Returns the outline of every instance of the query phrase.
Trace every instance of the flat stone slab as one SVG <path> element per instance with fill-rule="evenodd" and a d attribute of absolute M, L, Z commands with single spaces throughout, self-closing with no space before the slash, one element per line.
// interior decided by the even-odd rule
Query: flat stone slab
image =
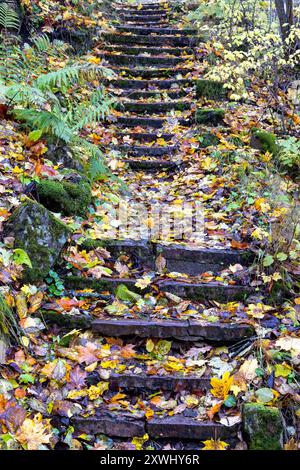
<path fill-rule="evenodd" d="M 120 54 L 109 54 L 105 53 L 101 55 L 106 61 L 112 64 L 119 65 L 127 65 L 148 66 L 152 67 L 156 66 L 160 67 L 161 66 L 170 67 L 175 66 L 185 61 L 187 59 L 180 57 L 170 57 L 140 56 Z"/>
<path fill-rule="evenodd" d="M 242 250 L 206 248 L 192 247 L 176 244 L 165 245 L 160 243 L 156 243 L 146 240 L 120 240 L 106 239 L 108 240 L 95 241 L 91 244 L 82 242 L 82 246 L 87 249 L 95 248 L 98 246 L 105 246 L 113 257 L 119 257 L 123 252 L 138 259 L 140 265 L 151 268 L 151 270 L 156 270 L 155 263 L 156 258 L 160 255 L 166 260 L 166 268 L 170 271 L 188 274 L 194 276 L 210 271 L 217 273 L 231 265 L 240 264 L 246 266 L 252 263 L 253 257 L 252 252 Z"/>
<path fill-rule="evenodd" d="M 213 323 L 201 324 L 191 320 L 187 321 L 173 320 L 145 320 L 125 319 L 97 319 L 92 322 L 92 330 L 98 333 L 102 336 L 112 337 L 133 336 L 137 336 L 145 338 L 174 338 L 187 340 L 190 338 L 191 341 L 199 339 L 203 339 L 207 341 L 220 342 L 236 342 L 249 337 L 254 334 L 254 330 L 249 325 L 245 324 L 233 323 L 229 324 L 223 323 Z"/>
<path fill-rule="evenodd" d="M 137 336 L 145 338 L 151 337 L 160 338 L 164 338 L 186 336 L 188 333 L 188 321 L 179 321 L 163 320 L 159 321 L 135 320 L 118 318 L 116 319 L 96 319 L 92 324 L 92 330 L 98 333 L 102 336 L 112 337 L 131 336 Z"/>
<path fill-rule="evenodd" d="M 237 426 L 227 427 L 215 422 L 203 422 L 193 419 L 180 416 L 174 416 L 172 417 L 164 417 L 160 419 L 155 418 L 150 420 L 146 423 L 146 430 L 149 436 L 159 438 L 167 438 L 196 440 L 204 440 L 212 438 L 217 439 L 224 439 L 237 433 Z"/>
<path fill-rule="evenodd" d="M 147 68 L 140 68 L 119 66 L 115 65 L 116 66 L 111 66 L 112 70 L 118 74 L 126 74 L 130 77 L 142 77 L 143 79 L 164 78 L 174 78 L 179 74 L 185 76 L 194 70 L 191 68 L 161 68 L 157 67 Z"/>
<path fill-rule="evenodd" d="M 142 90 L 155 87 L 158 90 L 174 89 L 175 86 L 181 87 L 186 86 L 194 85 L 193 81 L 189 79 L 170 79 L 152 80 L 130 79 L 123 79 L 115 79 L 105 83 L 114 86 L 117 88 L 128 89 Z"/>
<path fill-rule="evenodd" d="M 128 35 L 124 35 L 116 33 L 103 33 L 102 36 L 104 40 L 110 43 L 117 44 L 134 44 L 151 45 L 155 46 L 160 45 L 168 45 L 177 47 L 182 46 L 195 47 L 202 39 L 195 36 L 189 37 L 190 36 L 160 35 L 153 36 L 147 35 L 142 35 L 136 34 Z"/>
<path fill-rule="evenodd" d="M 156 146 L 147 146 L 125 145 L 119 145 L 117 146 L 113 146 L 113 148 L 119 151 L 127 154 L 131 156 L 147 156 L 160 157 L 166 155 L 172 155 L 177 150 L 177 146 L 166 146 L 162 147 Z"/>
<path fill-rule="evenodd" d="M 145 424 L 144 420 L 131 419 L 123 417 L 104 415 L 99 417 L 74 417 L 70 420 L 76 428 L 78 430 L 82 433 L 91 434 L 104 434 L 110 436 L 127 438 L 136 437 L 142 437 L 145 433 Z"/>
<path fill-rule="evenodd" d="M 158 129 L 164 126 L 168 121 L 167 117 L 162 118 L 142 117 L 135 117 L 137 116 L 127 117 L 119 116 L 116 120 L 117 123 L 123 126 L 128 127 L 133 127 L 140 126 L 145 128 L 149 127 L 150 128 L 154 128 Z M 182 126 L 188 127 L 191 121 L 183 118 L 179 118 L 178 123 Z"/>
<path fill-rule="evenodd" d="M 147 133 L 141 132 L 143 133 L 132 132 L 126 133 L 128 132 L 119 132 L 115 135 L 120 138 L 127 136 L 137 141 L 154 142 L 159 138 L 161 138 L 165 140 L 165 141 L 169 141 L 177 137 L 173 134 L 163 133 L 158 135 L 158 133 L 153 133 L 149 132 Z"/>
<path fill-rule="evenodd" d="M 135 100 L 139 99 L 144 100 L 146 100 L 150 98 L 154 98 L 159 97 L 160 100 L 165 94 L 167 95 L 169 99 L 178 100 L 184 96 L 186 95 L 186 94 L 185 90 L 172 91 L 168 90 L 161 91 L 155 90 L 157 91 L 135 91 L 131 89 L 127 89 L 122 92 L 121 96 L 124 97 Z"/>
<path fill-rule="evenodd" d="M 120 25 L 116 26 L 116 30 L 124 32 L 130 32 L 135 34 L 148 35 L 154 34 L 163 35 L 173 35 L 177 37 L 180 36 L 192 36 L 197 34 L 197 29 L 182 29 L 172 28 L 150 27 L 130 26 L 126 25 Z"/>
<path fill-rule="evenodd" d="M 193 55 L 194 53 L 193 48 L 182 47 L 178 48 L 170 47 L 157 47 L 151 46 L 142 48 L 133 46 L 121 45 L 106 45 L 105 48 L 108 51 L 122 52 L 126 54 L 139 55 L 145 53 L 152 55 L 168 54 L 174 56 L 180 56 L 185 54 L 188 55 Z"/>
<path fill-rule="evenodd" d="M 175 169 L 180 163 L 175 162 L 168 160 L 150 160 L 128 159 L 123 159 L 123 161 L 129 165 L 132 170 L 137 170 L 135 171 L 143 170 L 151 172 L 159 171 L 163 169 L 169 170 L 171 169 Z"/>
<path fill-rule="evenodd" d="M 115 416 L 100 415 L 95 417 L 80 417 L 76 416 L 71 418 L 71 422 L 75 429 L 81 433 L 92 434 L 104 434 L 113 437 L 120 437 L 127 438 L 140 437 L 147 433 L 150 437 L 157 438 L 165 438 L 195 440 L 204 440 L 212 438 L 217 439 L 224 439 L 235 435 L 238 430 L 238 426 L 227 427 L 215 422 L 205 422 L 179 416 L 156 418 L 147 421 Z"/>
<path fill-rule="evenodd" d="M 162 113 L 167 112 L 171 110 L 181 110 L 179 111 L 188 110 L 191 108 L 192 103 L 188 101 L 161 102 L 151 102 L 147 103 L 147 102 L 132 101 L 132 102 L 128 101 L 119 102 L 119 104 L 116 108 L 120 111 L 131 111 L 139 113 L 145 113 L 149 114 Z"/>
<path fill-rule="evenodd" d="M 161 376 L 157 375 L 146 375 L 144 374 L 138 375 L 128 374 L 112 374 L 109 379 L 110 384 L 110 388 L 115 389 L 121 388 L 128 389 L 136 389 L 159 390 L 167 391 L 182 390 L 209 390 L 211 387 L 210 382 L 210 378 L 194 377 L 195 376 L 187 377 Z"/>
<path fill-rule="evenodd" d="M 207 300 L 214 300 L 218 302 L 225 302 L 241 300 L 245 300 L 253 291 L 250 287 L 238 285 L 221 285 L 213 282 L 207 283 L 187 283 L 180 281 L 168 280 L 163 279 L 157 282 L 160 291 L 169 292 L 179 296 L 179 297 L 202 301 Z M 68 276 L 64 278 L 65 287 L 73 289 L 91 288 L 97 291 L 107 291 L 112 292 L 121 284 L 127 285 L 129 289 L 137 292 L 141 292 L 135 285 L 137 279 L 117 278 L 103 278 L 99 279 L 89 278 L 85 278 L 77 276 Z"/>

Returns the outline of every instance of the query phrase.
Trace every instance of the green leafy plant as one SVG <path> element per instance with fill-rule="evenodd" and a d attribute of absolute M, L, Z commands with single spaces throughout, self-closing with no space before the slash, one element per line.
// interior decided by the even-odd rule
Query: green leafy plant
<path fill-rule="evenodd" d="M 6 3 L 0 3 L 0 29 L 5 31 L 3 32 L 6 33 L 10 30 L 16 30 L 18 31 L 20 27 L 20 20 L 18 14 Z"/>
<path fill-rule="evenodd" d="M 55 271 L 51 270 L 50 270 L 47 277 L 46 276 L 46 281 L 48 285 L 49 292 L 54 295 L 58 297 L 62 295 L 65 289 L 64 288 L 63 282 L 61 280 L 59 276 Z"/>
<path fill-rule="evenodd" d="M 300 140 L 295 137 L 289 137 L 285 139 L 278 140 L 279 148 L 278 152 L 276 156 L 276 160 L 280 167 L 282 169 L 288 172 L 292 175 L 299 176 L 300 164 Z"/>

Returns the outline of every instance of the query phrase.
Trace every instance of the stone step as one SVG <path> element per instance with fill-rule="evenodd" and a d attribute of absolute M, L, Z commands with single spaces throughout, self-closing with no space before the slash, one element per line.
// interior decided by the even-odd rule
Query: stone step
<path fill-rule="evenodd" d="M 204 301 L 213 300 L 220 303 L 235 301 L 244 301 L 249 295 L 253 293 L 253 289 L 247 286 L 237 285 L 227 285 L 214 282 L 205 283 L 197 282 L 189 283 L 180 281 L 165 279 L 160 279 L 157 284 L 161 292 L 169 292 L 183 298 L 200 301 Z M 66 276 L 64 280 L 66 288 L 75 289 L 89 288 L 101 292 L 105 291 L 114 292 L 117 287 L 121 284 L 125 284 L 129 289 L 137 292 L 141 292 L 139 288 L 135 286 L 137 280 L 132 278 L 103 278 L 99 279 L 89 278 L 85 278 L 78 276 Z M 143 293 L 147 292 L 144 289 Z"/>
<path fill-rule="evenodd" d="M 122 101 L 117 104 L 116 109 L 120 111 L 139 113 L 143 113 L 148 115 L 153 114 L 160 114 L 174 110 L 183 111 L 191 109 L 192 103 L 188 101 L 150 102 L 130 101 Z"/>
<path fill-rule="evenodd" d="M 146 100 L 150 98 L 156 98 L 161 100 L 164 99 L 164 95 L 167 95 L 168 98 L 173 100 L 177 100 L 181 98 L 186 95 L 186 90 L 182 89 L 183 90 L 173 91 L 166 90 L 162 91 L 136 91 L 133 89 L 127 89 L 122 92 L 120 96 L 129 98 L 135 100 L 141 99 Z"/>
<path fill-rule="evenodd" d="M 156 375 L 149 375 L 141 374 L 137 375 L 133 373 L 128 373 L 116 374 L 118 373 L 111 374 L 109 378 L 110 388 L 115 389 L 122 388 L 127 390 L 132 389 L 162 390 L 164 391 L 185 390 L 209 390 L 211 387 L 210 382 L 210 378 L 206 377 L 188 376 L 183 377 L 181 376 L 168 375 L 164 376 Z"/>
<path fill-rule="evenodd" d="M 194 440 L 204 440 L 212 438 L 217 439 L 227 439 L 236 435 L 238 429 L 238 425 L 230 426 L 225 426 L 219 423 L 207 421 L 201 421 L 191 418 L 187 418 L 183 416 L 176 416 L 159 418 L 155 418 L 148 421 L 131 417 L 122 417 L 115 413 L 102 413 L 97 416 L 87 417 L 82 417 L 76 416 L 71 418 L 71 422 L 76 430 L 89 435 L 102 434 L 113 437 L 128 438 L 141 437 L 147 434 L 153 438 L 164 438 Z"/>
<path fill-rule="evenodd" d="M 129 158 L 121 160 L 130 166 L 131 170 L 138 171 L 143 170 L 149 172 L 155 172 L 163 170 L 171 170 L 175 169 L 180 165 L 181 161 L 175 161 L 159 159 L 153 160 L 144 160 L 136 158 Z"/>
<path fill-rule="evenodd" d="M 147 10 L 160 10 L 167 11 L 168 8 L 166 7 L 164 2 L 159 2 L 151 3 L 153 2 L 149 3 L 142 3 L 142 6 L 138 5 L 128 5 L 130 4 L 124 5 L 122 2 L 121 4 L 115 3 L 114 6 L 120 11 L 128 10 L 130 11 L 139 12 Z"/>
<path fill-rule="evenodd" d="M 155 142 L 159 138 L 163 139 L 166 141 L 178 140 L 174 134 L 166 133 L 153 133 L 147 132 L 149 133 L 140 132 L 142 133 L 134 132 L 117 132 L 115 136 L 121 139 L 126 136 L 137 141 L 151 142 Z"/>
<path fill-rule="evenodd" d="M 159 118 L 143 117 L 135 117 L 137 116 L 127 117 L 119 116 L 116 120 L 117 124 L 127 127 L 134 127 L 139 126 L 145 128 L 154 128 L 158 129 L 163 127 L 168 121 L 168 117 Z M 178 118 L 177 120 L 179 125 L 187 127 L 190 125 L 191 121 L 187 119 L 183 118 Z"/>
<path fill-rule="evenodd" d="M 144 156 L 161 157 L 161 156 L 174 154 L 178 146 L 167 146 L 163 147 L 155 146 L 149 147 L 151 146 L 145 146 L 125 145 L 119 145 L 112 148 L 119 151 L 125 153 L 130 156 Z"/>
<path fill-rule="evenodd" d="M 218 273 L 231 265 L 240 264 L 247 267 L 253 260 L 253 254 L 247 251 L 228 249 L 204 248 L 186 246 L 178 244 L 167 244 L 157 243 L 146 240 L 114 240 L 110 239 L 104 240 L 94 240 L 88 239 L 81 244 L 83 249 L 89 251 L 98 247 L 105 247 L 110 253 L 113 258 L 117 259 L 120 255 L 124 253 L 138 261 L 138 264 L 148 269 L 155 270 L 155 261 L 160 254 L 166 260 L 166 269 L 171 272 L 185 273 L 194 276 L 207 272 L 211 272 Z"/>
<path fill-rule="evenodd" d="M 166 47 L 167 48 L 151 47 L 140 47 L 116 45 L 108 45 L 104 48 L 108 51 L 123 52 L 128 55 L 130 54 L 134 55 L 138 55 L 146 53 L 152 55 L 157 55 L 164 54 L 174 56 L 179 56 L 183 55 L 183 57 L 186 55 L 193 55 L 195 51 L 191 48 L 184 47 L 180 48 Z"/>
<path fill-rule="evenodd" d="M 115 71 L 119 75 L 125 75 L 129 78 L 130 77 L 135 77 L 144 79 L 163 78 L 175 78 L 179 75 L 184 76 L 191 73 L 193 69 L 187 67 L 185 68 L 135 68 L 112 66 L 111 69 Z"/>
<path fill-rule="evenodd" d="M 187 59 L 180 57 L 170 57 L 146 56 L 126 55 L 105 53 L 100 55 L 109 63 L 115 65 L 127 65 L 157 67 L 174 67 L 183 62 Z"/>
<path fill-rule="evenodd" d="M 140 17 L 140 18 L 152 16 L 164 16 L 169 17 L 170 13 L 168 9 L 162 8 L 158 8 L 146 9 L 148 10 L 142 9 L 138 10 L 128 9 L 125 8 L 119 11 L 119 17 L 129 16 Z"/>
<path fill-rule="evenodd" d="M 159 91 L 171 90 L 175 90 L 181 87 L 187 86 L 191 86 L 193 84 L 192 80 L 188 79 L 175 79 L 177 78 L 171 79 L 152 80 L 130 79 L 125 79 L 119 78 L 121 79 L 115 79 L 108 81 L 104 81 L 108 85 L 110 84 L 116 88 L 125 89 L 143 90 L 155 87 Z"/>
<path fill-rule="evenodd" d="M 159 45 L 164 46 L 168 46 L 168 45 L 177 47 L 182 46 L 193 47 L 197 45 L 201 40 L 201 38 L 195 36 L 191 37 L 187 36 L 161 35 L 154 36 L 136 35 L 127 35 L 115 33 L 103 33 L 102 36 L 106 42 L 117 44 L 131 44 L 135 45 L 140 44 L 144 45 L 157 46 Z"/>
<path fill-rule="evenodd" d="M 197 29 L 182 29 L 167 27 L 169 28 L 153 27 L 145 27 L 125 25 L 119 25 L 115 27 L 117 31 L 135 34 L 140 35 L 161 35 L 165 36 L 169 35 L 171 36 L 173 35 L 177 37 L 184 36 L 193 36 L 197 34 Z"/>
<path fill-rule="evenodd" d="M 157 320 L 125 319 L 119 317 L 115 319 L 108 318 L 95 320 L 91 322 L 91 327 L 94 332 L 105 337 L 118 337 L 137 336 L 141 338 L 155 338 L 164 339 L 171 338 L 180 340 L 197 341 L 203 340 L 216 343 L 235 343 L 250 337 L 254 334 L 253 328 L 247 324 L 231 323 L 208 323 L 204 324 L 195 320 L 189 320 L 185 321 L 177 320 Z"/>
<path fill-rule="evenodd" d="M 123 14 L 119 15 L 122 20 L 126 23 L 143 23 L 145 26 L 149 23 L 159 24 L 162 22 L 167 22 L 167 15 L 165 11 L 164 13 L 153 15 L 133 15 Z"/>

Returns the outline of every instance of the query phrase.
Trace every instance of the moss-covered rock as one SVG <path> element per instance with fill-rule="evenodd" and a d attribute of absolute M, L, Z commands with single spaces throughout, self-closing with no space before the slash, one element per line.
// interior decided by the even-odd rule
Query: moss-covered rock
<path fill-rule="evenodd" d="M 266 152 L 273 153 L 271 154 L 276 155 L 278 151 L 278 147 L 276 143 L 276 136 L 273 134 L 269 132 L 263 130 L 259 130 L 255 129 L 252 134 L 250 144 L 253 148 Z"/>
<path fill-rule="evenodd" d="M 196 112 L 196 123 L 199 124 L 204 124 L 213 126 L 215 125 L 224 124 L 225 110 L 221 108 L 206 108 L 204 109 L 198 109 Z"/>
<path fill-rule="evenodd" d="M 249 450 L 278 450 L 282 449 L 283 443 L 283 419 L 280 411 L 278 408 L 266 406 L 262 404 L 254 403 L 246 403 L 243 407 L 243 427 L 249 447 Z"/>
<path fill-rule="evenodd" d="M 200 148 L 205 148 L 211 146 L 215 146 L 219 144 L 220 142 L 220 140 L 215 134 L 208 132 L 200 135 L 199 138 Z"/>
<path fill-rule="evenodd" d="M 78 156 L 77 156 L 72 152 L 70 150 L 63 142 L 61 145 L 53 144 L 48 145 L 48 150 L 45 157 L 54 163 L 62 165 L 63 168 L 67 168 L 81 172 L 84 170 L 84 167 Z"/>
<path fill-rule="evenodd" d="M 196 85 L 196 91 L 197 97 L 204 97 L 213 100 L 224 99 L 226 96 L 226 91 L 223 83 L 211 80 L 201 79 L 202 80 L 197 80 Z"/>
<path fill-rule="evenodd" d="M 5 224 L 3 233 L 4 237 L 10 236 L 14 238 L 14 248 L 21 248 L 27 252 L 32 264 L 32 268 L 27 268 L 24 272 L 24 279 L 28 282 L 33 282 L 41 280 L 45 277 L 56 262 L 72 231 L 68 227 L 55 217 L 42 205 L 30 200 L 28 200 L 16 209 Z"/>
<path fill-rule="evenodd" d="M 49 180 L 43 180 L 38 183 L 36 187 L 38 199 L 46 208 L 54 212 L 62 212 L 63 214 L 68 216 L 73 215 L 80 215 L 84 216 L 91 202 L 91 189 L 89 183 L 83 180 L 75 182 L 67 181 L 66 180 L 60 181 L 53 180 L 47 179 Z"/>

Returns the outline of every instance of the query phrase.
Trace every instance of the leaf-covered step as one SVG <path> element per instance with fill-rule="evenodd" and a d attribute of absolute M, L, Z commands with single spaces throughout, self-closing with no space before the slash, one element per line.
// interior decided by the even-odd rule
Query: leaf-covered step
<path fill-rule="evenodd" d="M 156 56 L 163 54 L 174 56 L 182 56 L 184 57 L 188 55 L 193 55 L 195 51 L 191 48 L 185 47 L 178 48 L 172 47 L 138 47 L 123 45 L 108 45 L 104 47 L 107 51 L 122 52 L 128 55 L 130 54 L 135 55 L 147 54 Z"/>
<path fill-rule="evenodd" d="M 174 67 L 183 62 L 187 59 L 180 57 L 174 57 L 142 56 L 119 54 L 115 54 L 105 53 L 101 56 L 109 63 L 115 65 L 129 65 L 151 67 Z"/>
<path fill-rule="evenodd" d="M 193 68 L 151 68 L 132 68 L 113 66 L 112 69 L 119 75 L 125 75 L 129 77 L 134 77 L 146 79 L 161 78 L 175 78 L 179 75 L 184 77 L 192 72 Z"/>
<path fill-rule="evenodd" d="M 159 114 L 167 112 L 173 110 L 183 111 L 191 109 L 192 103 L 189 101 L 182 101 L 150 102 L 128 101 L 121 101 L 116 108 L 120 111 L 128 111 L 137 113 L 154 114 Z"/>
<path fill-rule="evenodd" d="M 168 121 L 168 117 L 161 118 L 141 117 L 137 117 L 133 116 L 131 117 L 127 117 L 119 116 L 116 120 L 117 123 L 123 126 L 128 127 L 133 127 L 140 126 L 144 128 L 154 128 L 158 129 L 163 127 Z M 187 119 L 183 118 L 177 118 L 179 125 L 184 126 L 189 126 L 191 121 Z"/>
<path fill-rule="evenodd" d="M 149 142 L 156 142 L 158 138 L 159 139 L 163 139 L 165 141 L 169 141 L 176 140 L 176 136 L 174 134 L 166 133 L 155 133 L 147 132 L 149 133 L 140 132 L 142 133 L 136 132 L 117 132 L 115 136 L 121 139 L 127 137 L 136 141 Z"/>
<path fill-rule="evenodd" d="M 154 172 L 164 170 L 162 169 L 169 170 L 176 169 L 180 165 L 181 161 L 175 161 L 159 159 L 153 160 L 144 160 L 136 158 L 129 158 L 121 160 L 130 166 L 131 169 L 137 171 L 144 170 L 150 172 Z"/>
<path fill-rule="evenodd" d="M 158 35 L 182 36 L 192 36 L 197 34 L 197 29 L 182 29 L 172 28 L 150 27 L 131 26 L 123 25 L 119 25 L 115 27 L 118 31 L 142 35 L 149 35 L 153 34 Z"/>
<path fill-rule="evenodd" d="M 158 46 L 158 45 L 165 46 L 171 46 L 178 47 L 182 46 L 193 47 L 197 45 L 201 41 L 201 37 L 191 36 L 193 37 L 186 36 L 164 35 L 158 35 L 154 36 L 146 35 L 128 35 L 116 33 L 103 33 L 102 37 L 103 37 L 105 41 L 114 44 L 129 44 L 138 45 L 136 44 Z"/>
<path fill-rule="evenodd" d="M 187 79 L 175 79 L 177 78 L 169 79 L 146 80 L 136 79 L 127 79 L 117 78 L 119 79 L 110 80 L 108 83 L 117 88 L 126 89 L 143 90 L 148 89 L 153 90 L 153 88 L 160 91 L 173 89 L 175 90 L 186 86 L 190 86 L 192 84 L 191 80 Z"/>
<path fill-rule="evenodd" d="M 114 146 L 114 149 L 118 150 L 131 156 L 147 156 L 160 157 L 166 155 L 173 155 L 177 148 L 177 146 L 160 146 L 162 147 L 156 146 L 141 146 L 121 145 L 117 145 L 119 146 Z"/>
<path fill-rule="evenodd" d="M 161 279 L 159 282 L 159 289 L 164 292 L 168 292 L 176 295 L 182 298 L 201 301 L 215 300 L 217 302 L 228 302 L 232 301 L 245 300 L 254 291 L 250 287 L 239 285 L 228 285 L 215 282 L 203 283 L 188 283 L 181 281 Z M 136 292 L 140 292 L 139 288 L 135 286 L 137 279 L 127 278 L 103 278 L 99 279 L 91 278 L 85 278 L 78 276 L 69 276 L 64 278 L 65 287 L 75 289 L 90 288 L 100 292 L 105 291 L 114 292 L 117 287 L 121 284 L 125 284 L 129 289 Z"/>
<path fill-rule="evenodd" d="M 210 383 L 210 378 L 205 377 L 189 376 L 184 377 L 182 376 L 166 375 L 168 376 L 154 375 L 136 374 L 133 372 L 129 373 L 119 373 L 121 374 L 114 373 L 110 375 L 109 380 L 111 389 L 116 389 L 120 388 L 129 389 L 136 389 L 159 390 L 167 391 L 180 390 L 208 390 L 211 388 Z"/>
<path fill-rule="evenodd" d="M 228 323 L 206 323 L 189 320 L 185 321 L 179 320 L 158 320 L 124 319 L 119 317 L 114 319 L 108 318 L 94 320 L 91 325 L 93 331 L 103 336 L 110 337 L 116 337 L 137 336 L 141 338 L 150 338 L 169 339 L 174 338 L 193 341 L 200 340 L 211 341 L 217 343 L 235 343 L 253 335 L 253 329 L 248 324 Z"/>
<path fill-rule="evenodd" d="M 137 91 L 130 89 L 125 89 L 121 94 L 122 97 L 126 97 L 134 100 L 143 99 L 141 100 L 146 100 L 150 98 L 156 98 L 162 100 L 166 97 L 167 97 L 167 99 L 177 100 L 181 98 L 186 95 L 186 90 L 182 89 L 177 91 L 171 91 L 167 90 L 161 91 L 155 90 L 157 91 Z"/>
<path fill-rule="evenodd" d="M 131 5 L 129 4 L 125 5 L 122 3 L 120 4 L 116 2 L 114 5 L 119 11 L 123 11 L 128 10 L 135 12 L 140 12 L 152 10 L 161 10 L 166 11 L 169 9 L 168 8 L 164 2 L 156 2 L 144 3 L 136 5 Z"/>
<path fill-rule="evenodd" d="M 166 22 L 167 18 L 167 15 L 165 11 L 164 13 L 152 15 L 136 15 L 130 14 L 132 15 L 124 14 L 120 15 L 120 18 L 126 23 L 145 23 L 143 24 L 154 23 L 159 24 L 162 22 Z"/>
<path fill-rule="evenodd" d="M 251 252 L 222 248 L 224 249 L 190 247 L 178 244 L 165 244 L 157 243 L 146 240 L 114 240 L 110 239 L 104 240 L 94 240 L 88 239 L 81 244 L 82 248 L 88 251 L 100 247 L 105 247 L 110 253 L 113 258 L 117 258 L 124 253 L 137 259 L 141 266 L 155 270 L 157 257 L 160 256 L 165 260 L 167 270 L 171 272 L 185 273 L 194 276 L 207 272 L 213 272 L 218 273 L 222 270 L 232 265 L 238 264 L 246 266 L 252 262 L 253 256 Z"/>
<path fill-rule="evenodd" d="M 212 438 L 219 439 L 226 439 L 236 435 L 238 428 L 236 425 L 229 427 L 216 422 L 204 421 L 200 421 L 192 418 L 188 418 L 181 416 L 176 416 L 159 418 L 155 418 L 148 421 L 127 416 L 122 417 L 116 414 L 109 413 L 96 416 L 88 417 L 80 417 L 78 416 L 72 417 L 71 422 L 77 431 L 90 435 L 97 434 L 102 434 L 114 437 L 130 438 L 137 437 L 141 437 L 147 434 L 153 438 L 165 438 L 195 440 L 204 440 Z"/>

